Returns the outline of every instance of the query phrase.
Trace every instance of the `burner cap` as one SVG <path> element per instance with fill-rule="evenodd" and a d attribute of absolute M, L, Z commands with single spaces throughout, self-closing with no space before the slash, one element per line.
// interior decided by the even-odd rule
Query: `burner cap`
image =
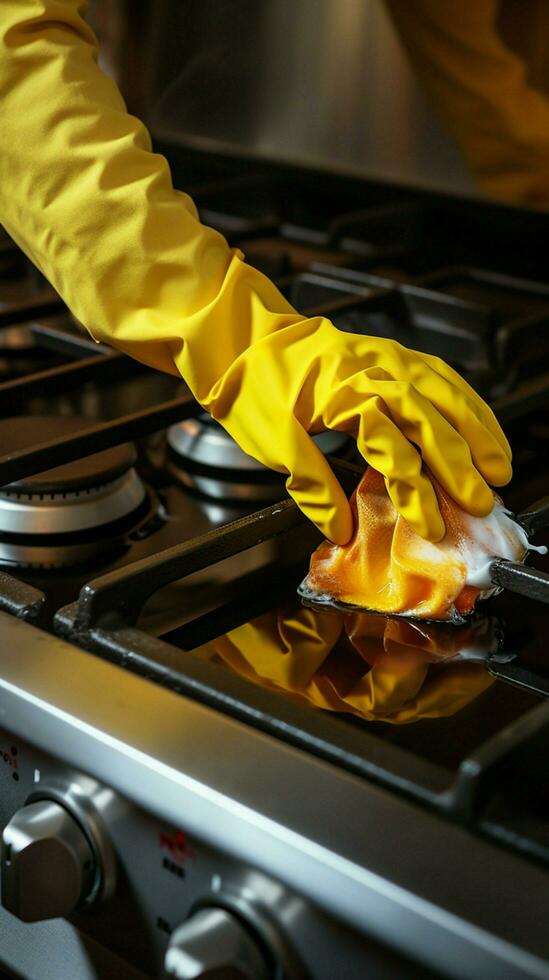
<path fill-rule="evenodd" d="M 0 549 L 0 561 L 8 545 L 6 535 L 24 536 L 72 535 L 98 528 L 127 517 L 139 508 L 146 498 L 145 489 L 133 466 L 137 458 L 135 448 L 129 443 L 48 470 L 12 483 L 0 489 L 0 530 L 4 543 Z M 90 424 L 88 419 L 75 417 L 35 416 L 23 416 L 0 420 L 0 444 L 4 453 L 15 452 L 66 435 L 85 430 Z"/>
<path fill-rule="evenodd" d="M 13 482 L 5 490 L 27 494 L 49 494 L 83 492 L 111 482 L 129 471 L 136 461 L 136 450 L 132 444 L 127 443 Z M 78 417 L 39 416 L 22 416 L 0 419 L 0 444 L 4 456 L 60 437 L 83 431 L 90 426 L 90 420 Z"/>
<path fill-rule="evenodd" d="M 177 475 L 187 484 L 209 497 L 218 499 L 267 501 L 279 499 L 283 492 L 284 476 L 269 469 L 244 452 L 222 426 L 208 415 L 204 413 L 172 426 L 168 431 L 167 439 L 172 455 L 177 465 Z M 327 431 L 312 437 L 323 453 L 342 457 L 352 444 L 346 434 L 333 431 Z"/>

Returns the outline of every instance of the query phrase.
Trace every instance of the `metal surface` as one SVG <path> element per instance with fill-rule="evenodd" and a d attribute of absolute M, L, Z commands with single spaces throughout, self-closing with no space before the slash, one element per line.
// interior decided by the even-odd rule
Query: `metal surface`
<path fill-rule="evenodd" d="M 77 534 L 73 541 L 60 544 L 43 543 L 39 544 L 0 541 L 0 563 L 14 572 L 17 570 L 19 574 L 25 574 L 26 570 L 40 570 L 67 569 L 97 562 L 101 554 L 105 559 L 120 550 L 120 540 L 115 537 L 102 538 L 98 536 L 95 540 L 79 541 Z M 104 525 L 108 533 L 110 525 Z"/>
<path fill-rule="evenodd" d="M 154 132 L 169 131 L 173 139 L 218 151 L 228 147 L 251 155 L 380 176 L 386 179 L 469 192 L 475 190 L 458 150 L 428 102 L 400 44 L 384 5 L 376 0 L 276 0 L 235 0 L 221 5 L 215 0 L 187 0 L 184 6 L 172 0 L 163 0 L 161 6 L 153 5 L 150 30 L 136 32 L 135 46 L 147 45 L 137 87 L 134 73 L 122 72 L 130 101 L 138 86 L 142 93 L 139 106 Z M 122 66 L 128 64 L 121 50 Z"/>
<path fill-rule="evenodd" d="M 531 915 L 532 908 L 543 909 L 549 900 L 547 873 L 425 812 L 418 821 L 416 808 L 400 799 L 293 748 L 77 650 L 10 617 L 0 615 L 4 643 L 0 655 L 0 708 L 3 724 L 74 765 L 83 765 L 92 776 L 177 826 L 183 813 L 187 831 L 282 881 L 351 926 L 454 978 L 549 978 L 549 949 L 545 919 Z M 481 876 L 471 890 L 470 868 L 485 868 L 489 862 L 490 876 Z M 68 656 L 72 664 L 71 682 L 63 683 Z"/>
<path fill-rule="evenodd" d="M 236 442 L 222 427 L 211 420 L 209 416 L 200 416 L 171 427 L 168 431 L 168 443 L 182 459 L 216 469 L 232 469 L 240 471 L 259 471 L 265 473 L 271 472 L 263 465 L 243 451 Z M 348 441 L 347 436 L 343 433 L 329 431 L 313 436 L 314 441 L 324 454 L 336 454 Z"/>
<path fill-rule="evenodd" d="M 51 494 L 35 493 L 22 494 L 12 492 L 8 488 L 0 489 L 0 529 L 2 533 L 42 535 L 71 533 L 99 527 L 127 516 L 143 503 L 146 494 L 145 487 L 133 468 L 128 473 L 105 485 L 81 492 Z"/>
<path fill-rule="evenodd" d="M 228 468 L 243 471 L 266 471 L 265 467 L 252 457 L 245 453 L 223 428 L 208 417 L 201 416 L 187 420 L 169 428 L 167 436 L 168 445 L 185 461 L 219 469 Z"/>
<path fill-rule="evenodd" d="M 147 598 L 166 584 L 278 536 L 282 536 L 296 528 L 304 525 L 303 545 L 308 549 L 318 540 L 318 533 L 313 526 L 306 523 L 306 519 L 293 500 L 286 499 L 226 524 L 221 527 L 158 553 L 146 559 L 108 573 L 86 584 L 79 595 L 76 632 L 100 625 L 104 617 L 129 625 L 135 623 Z M 351 493 L 363 472 L 362 468 L 348 462 L 331 458 L 330 464 L 347 493 Z"/>
<path fill-rule="evenodd" d="M 45 603 L 45 596 L 40 590 L 21 582 L 4 572 L 0 572 L 0 610 L 9 613 L 29 622 L 38 623 L 42 617 Z"/>
<path fill-rule="evenodd" d="M 198 413 L 201 409 L 190 394 L 129 413 L 121 420 L 117 418 L 88 424 L 80 433 L 62 437 L 0 457 L 0 485 L 6 485 L 33 474 L 58 466 L 162 429 L 184 418 Z M 18 405 L 27 403 L 34 396 L 41 397 L 58 394 L 61 387 L 65 394 L 78 389 L 87 382 L 94 381 L 103 385 L 110 380 L 120 380 L 129 374 L 139 373 L 144 368 L 118 354 L 110 354 L 84 360 L 3 384 L 0 388 L 0 412 L 12 414 Z"/>
<path fill-rule="evenodd" d="M 98 625 L 106 617 L 112 621 L 114 615 L 117 620 L 128 625 L 135 623 L 147 598 L 166 584 L 244 550 L 303 524 L 306 519 L 293 501 L 284 500 L 276 504 L 232 522 L 221 528 L 165 550 L 152 558 L 155 574 L 151 576 L 151 559 L 143 559 L 121 569 L 117 569 L 86 585 L 79 596 L 77 631 L 87 629 L 91 624 Z"/>
<path fill-rule="evenodd" d="M 190 473 L 188 469 L 174 466 L 169 469 L 181 483 L 193 490 L 197 491 L 205 497 L 213 501 L 226 502 L 238 502 L 243 504 L 255 502 L 258 506 L 274 500 L 278 500 L 283 490 L 283 481 L 274 481 L 267 483 L 253 482 L 234 482 L 223 479 L 219 476 L 210 478 L 195 472 Z"/>
<path fill-rule="evenodd" d="M 135 967 L 90 938 L 78 933 L 70 923 L 62 919 L 36 923 L 23 923 L 0 906 L 0 969 L 7 971 L 9 979 L 23 977 L 27 980 L 44 980 L 46 963 L 48 980 L 118 980 L 151 980 L 150 975 Z"/>
<path fill-rule="evenodd" d="M 94 874 L 85 898 L 86 904 L 96 904 L 110 899 L 115 892 L 117 879 L 117 868 L 116 859 L 109 833 L 109 825 L 115 816 L 119 818 L 120 802 L 112 792 L 94 780 L 81 774 L 69 780 L 53 779 L 43 782 L 28 797 L 28 804 L 40 801 L 55 801 L 67 811 L 77 822 L 86 837 L 93 856 Z"/>
<path fill-rule="evenodd" d="M 210 907 L 199 910 L 172 934 L 165 959 L 165 968 L 168 976 L 182 980 L 267 980 L 272 976 L 261 948 L 240 919 L 225 909 Z"/>
<path fill-rule="evenodd" d="M 549 604 L 549 573 L 537 569 L 530 566 L 509 561 L 499 558 L 495 558 L 490 565 L 490 577 L 493 584 L 510 591 L 523 595 L 530 599 Z"/>
<path fill-rule="evenodd" d="M 79 980 L 95 970 L 100 979 L 133 977 L 132 967 L 150 978 L 164 976 L 163 964 L 170 933 L 199 908 L 209 904 L 230 909 L 237 916 L 244 916 L 265 940 L 277 963 L 277 980 L 283 971 L 294 980 L 304 974 L 316 980 L 331 980 L 340 975 L 343 963 L 347 980 L 363 980 L 366 959 L 370 980 L 432 980 L 428 971 L 372 940 L 368 941 L 282 884 L 190 835 L 183 821 L 173 826 L 102 787 L 102 793 L 114 800 L 107 817 L 109 835 L 119 861 L 120 881 L 112 900 L 89 911 L 85 905 L 67 921 L 49 920 L 46 934 L 41 924 L 23 924 L 0 907 L 0 965 L 33 980 L 44 980 L 44 962 L 48 962 L 48 980 Z M 14 739 L 18 750 L 20 781 L 14 782 L 8 770 L 0 766 L 0 825 L 21 806 L 39 773 L 39 782 L 70 784 L 81 780 L 70 766 L 0 728 L 0 744 Z M 75 948 L 89 955 L 87 971 L 73 960 Z M 65 953 L 66 960 L 60 964 L 58 949 Z M 104 965 L 110 955 L 117 965 Z"/>
<path fill-rule="evenodd" d="M 22 300 L 0 306 L 0 328 L 6 325 L 11 325 L 27 321 L 33 317 L 43 317 L 55 315 L 63 310 L 63 304 L 61 300 L 52 290 L 48 290 L 46 296 L 28 297 Z"/>
<path fill-rule="evenodd" d="M 283 491 L 284 476 L 269 469 L 244 452 L 230 435 L 217 423 L 208 416 L 202 415 L 170 427 L 167 434 L 167 442 L 174 455 L 173 471 L 177 478 L 212 499 L 268 502 L 279 499 Z M 343 433 L 327 431 L 312 437 L 324 454 L 338 454 L 351 444 L 348 436 Z"/>
<path fill-rule="evenodd" d="M 80 902 L 88 896 L 95 876 L 93 854 L 87 839 L 79 825 L 64 807 L 53 801 L 45 799 L 25 806 L 15 814 L 4 829 L 2 839 L 1 877 L 2 881 L 2 903 L 6 909 L 23 921 L 30 922 L 69 916 Z"/>
<path fill-rule="evenodd" d="M 215 906 L 227 910 L 253 930 L 269 967 L 269 975 L 275 980 L 309 980 L 310 974 L 296 949 L 294 929 L 286 930 L 283 924 L 291 920 L 304 924 L 307 918 L 307 903 L 275 880 L 255 872 L 243 870 L 232 874 L 230 878 L 220 882 L 215 894 Z M 211 908 L 211 900 L 201 900 L 195 908 Z"/>

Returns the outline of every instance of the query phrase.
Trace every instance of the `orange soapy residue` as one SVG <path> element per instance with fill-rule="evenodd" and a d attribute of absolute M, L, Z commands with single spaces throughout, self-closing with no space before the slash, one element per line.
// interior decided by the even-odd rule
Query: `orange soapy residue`
<path fill-rule="evenodd" d="M 355 520 L 355 532 L 349 544 L 343 548 L 324 541 L 312 556 L 309 574 L 300 591 L 307 597 L 353 605 L 383 613 L 438 620 L 457 621 L 472 611 L 482 588 L 466 582 L 472 564 L 497 554 L 503 536 L 506 555 L 520 561 L 526 553 L 524 539 L 514 538 L 511 521 L 504 516 L 498 524 L 495 514 L 486 519 L 474 518 L 464 513 L 433 478 L 433 483 L 446 529 L 443 541 L 433 544 L 420 537 L 400 515 L 388 495 L 383 476 L 369 467 L 350 501 Z M 494 495 L 499 511 L 503 511 L 500 499 Z"/>

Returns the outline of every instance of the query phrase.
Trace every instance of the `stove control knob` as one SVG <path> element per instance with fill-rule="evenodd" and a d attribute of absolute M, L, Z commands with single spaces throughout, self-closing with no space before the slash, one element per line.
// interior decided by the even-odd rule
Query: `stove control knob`
<path fill-rule="evenodd" d="M 92 890 L 95 873 L 95 864 L 91 847 L 78 822 L 59 803 L 44 799 L 25 806 L 14 815 L 3 831 L 1 861 L 2 904 L 6 909 L 25 922 L 32 922 L 70 915 Z"/>
<path fill-rule="evenodd" d="M 184 980 L 268 980 L 271 974 L 260 944 L 239 918 L 223 908 L 207 907 L 197 912 L 172 933 L 165 960 L 165 969 L 167 976 Z"/>

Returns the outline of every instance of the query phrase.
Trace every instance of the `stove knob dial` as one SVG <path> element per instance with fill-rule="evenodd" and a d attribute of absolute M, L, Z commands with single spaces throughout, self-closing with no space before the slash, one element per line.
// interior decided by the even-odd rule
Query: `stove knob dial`
<path fill-rule="evenodd" d="M 3 831 L 1 863 L 2 903 L 6 909 L 25 922 L 32 922 L 70 915 L 92 890 L 95 872 L 94 859 L 90 845 L 78 822 L 57 802 L 45 799 L 25 806 L 15 814 Z"/>
<path fill-rule="evenodd" d="M 197 912 L 172 934 L 165 960 L 165 969 L 167 976 L 184 980 L 268 980 L 271 974 L 260 946 L 254 937 L 236 916 L 223 908 L 209 907 Z"/>

